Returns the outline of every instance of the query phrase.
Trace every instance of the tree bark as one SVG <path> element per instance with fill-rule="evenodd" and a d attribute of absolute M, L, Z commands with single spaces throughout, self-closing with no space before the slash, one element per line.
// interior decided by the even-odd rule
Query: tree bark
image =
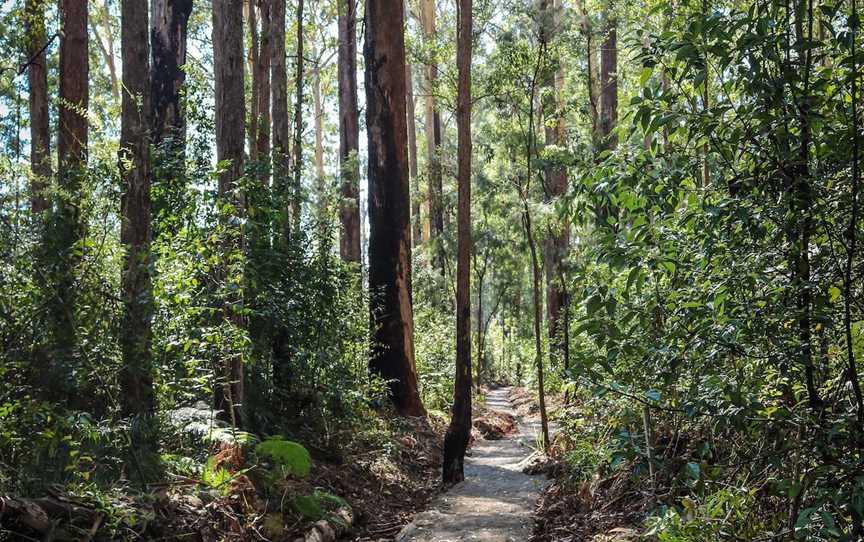
<path fill-rule="evenodd" d="M 121 350 L 123 362 L 120 373 L 122 408 L 125 415 L 151 414 L 155 409 L 155 396 L 153 386 L 153 368 L 151 348 L 152 336 L 153 296 L 150 273 L 150 250 L 151 226 L 149 121 L 150 107 L 148 31 L 148 11 L 147 0 L 123 0 L 121 8 L 121 44 L 123 89 L 121 112 L 121 130 L 119 156 L 120 171 L 124 189 L 121 201 L 121 243 L 125 249 L 122 276 L 123 305 L 124 309 L 121 325 Z"/>
<path fill-rule="evenodd" d="M 568 337 L 562 333 L 566 326 L 561 316 L 566 314 L 563 310 L 567 301 L 564 280 L 564 261 L 569 245 L 569 220 L 554 220 L 545 241 L 546 263 L 546 278 L 548 329 L 550 344 L 550 362 L 555 362 L 557 357 L 563 361 L 567 349 L 566 344 Z M 563 111 L 565 105 L 563 92 L 564 76 L 564 67 L 560 65 L 551 82 L 552 98 L 548 102 L 548 108 L 554 112 L 551 125 L 546 122 L 545 137 L 546 145 L 566 146 L 566 124 Z M 547 197 L 553 202 L 567 193 L 568 181 L 566 168 L 554 165 L 547 168 L 545 175 Z M 557 31 L 560 20 L 560 1 L 550 0 L 551 13 L 546 19 L 551 26 L 546 36 L 550 41 Z"/>
<path fill-rule="evenodd" d="M 32 177 L 30 187 L 30 197 L 31 211 L 37 215 L 48 209 L 49 204 L 45 191 L 46 185 L 52 174 L 50 151 L 50 121 L 48 101 L 47 56 L 44 48 L 47 42 L 44 18 L 44 0 L 26 0 L 25 9 L 28 56 L 31 60 L 28 70 L 30 129 L 31 148 L 30 155 Z"/>
<path fill-rule="evenodd" d="M 256 77 L 258 81 L 257 108 L 257 120 L 256 124 L 257 134 L 256 147 L 258 160 L 264 162 L 260 170 L 259 177 L 262 183 L 268 183 L 268 167 L 270 148 L 271 123 L 270 108 L 271 91 L 270 70 L 272 41 L 271 36 L 271 0 L 258 0 L 258 15 L 260 19 L 260 28 L 256 69 Z"/>
<path fill-rule="evenodd" d="M 369 287 L 372 294 L 371 313 L 375 342 L 370 361 L 372 372 L 388 381 L 392 401 L 401 415 L 416 416 L 425 414 L 418 390 L 414 353 L 414 331 L 411 285 L 410 204 L 406 137 L 404 17 L 402 0 L 367 0 L 365 14 L 366 33 L 364 46 L 367 117 L 370 240 L 369 245 Z"/>
<path fill-rule="evenodd" d="M 281 221 L 279 235 L 285 241 L 289 232 L 288 204 L 290 200 L 289 178 L 290 172 L 290 123 L 288 101 L 288 82 L 286 60 L 286 0 L 271 0 L 271 57 L 272 129 L 272 153 L 274 194 L 280 207 Z"/>
<path fill-rule="evenodd" d="M 443 467 L 443 483 L 456 483 L 464 480 L 464 456 L 469 442 L 472 422 L 471 385 L 470 268 L 472 245 L 470 196 L 471 198 L 471 64 L 473 32 L 472 27 L 472 0 L 459 0 L 457 7 L 457 37 L 458 103 L 457 108 L 458 142 L 457 167 L 458 201 L 457 231 L 458 239 L 457 257 L 456 334 L 456 374 L 451 422 L 445 435 Z"/>
<path fill-rule="evenodd" d="M 81 403 L 81 398 L 75 395 L 71 384 L 72 370 L 77 343 L 74 314 L 75 302 L 75 269 L 79 260 L 74 251 L 84 234 L 80 218 L 80 202 L 81 182 L 86 170 L 88 143 L 88 120 L 86 116 L 89 104 L 89 60 L 86 3 L 75 0 L 62 0 L 60 5 L 62 35 L 60 45 L 60 95 L 58 140 L 58 185 L 61 190 L 51 223 L 53 231 L 49 235 L 57 264 L 53 270 L 53 283 L 55 290 L 51 309 L 54 347 L 53 362 L 59 369 L 58 379 L 52 379 L 54 389 L 60 389 L 71 404 Z"/>
<path fill-rule="evenodd" d="M 260 81 L 259 76 L 259 47 L 258 16 L 256 10 L 256 0 L 244 0 L 244 6 L 245 10 L 244 14 L 249 31 L 249 38 L 250 46 L 247 60 L 249 65 L 248 71 L 251 76 L 251 94 L 249 102 L 249 111 L 248 128 L 246 134 L 248 141 L 248 151 L 250 160 L 256 162 L 258 158 L 258 136 Z"/>
<path fill-rule="evenodd" d="M 186 123 L 181 98 L 181 94 L 186 77 L 183 69 L 186 63 L 187 51 L 188 20 L 191 14 L 193 4 L 192 0 L 151 0 L 151 42 L 152 60 L 151 83 L 151 115 L 153 144 L 156 148 L 170 139 L 168 154 L 173 158 L 179 160 L 185 147 Z M 182 167 L 182 162 L 176 165 Z"/>
<path fill-rule="evenodd" d="M 438 238 L 443 235 L 444 225 L 442 199 L 443 188 L 440 158 L 441 134 L 441 120 L 434 95 L 438 71 L 437 62 L 433 53 L 426 68 L 425 127 L 427 150 L 427 167 L 429 198 L 430 239 Z M 421 15 L 425 38 L 428 46 L 435 39 L 436 27 L 436 17 L 435 0 L 422 0 Z M 443 272 L 443 258 L 439 247 L 436 266 Z"/>
<path fill-rule="evenodd" d="M 340 167 L 341 189 L 340 222 L 341 226 L 340 247 L 340 255 L 343 261 L 360 263 L 361 257 L 360 230 L 359 173 L 359 120 L 356 70 L 357 52 L 356 30 L 357 8 L 356 0 L 339 0 L 338 29 L 339 36 L 338 57 L 338 78 L 340 133 Z"/>
<path fill-rule="evenodd" d="M 321 94 L 321 81 L 320 68 L 318 55 L 315 54 L 316 63 L 312 71 L 313 88 L 314 136 L 315 140 L 314 153 L 315 177 L 316 190 L 318 197 L 318 220 L 319 226 L 323 225 L 327 215 L 326 207 L 327 203 L 326 187 L 325 183 L 323 137 L 323 117 L 324 115 Z"/>
<path fill-rule="evenodd" d="M 617 64 L 617 22 L 615 15 L 611 13 L 612 5 L 604 14 L 604 39 L 601 46 L 599 82 L 600 90 L 600 150 L 614 150 L 617 146 L 618 139 L 615 130 L 617 123 L 618 89 Z"/>
<path fill-rule="evenodd" d="M 302 194 L 301 190 L 302 174 L 302 136 L 304 128 L 303 115 L 304 38 L 303 34 L 304 0 L 298 0 L 296 15 L 297 33 L 297 47 L 295 83 L 296 88 L 294 150 L 294 176 L 292 190 L 292 221 L 295 231 L 299 230 L 302 207 Z"/>
<path fill-rule="evenodd" d="M 407 123 L 409 158 L 409 176 L 414 192 L 412 199 L 412 242 L 414 247 L 422 243 L 422 223 L 421 211 L 422 191 L 418 183 L 417 150 L 416 134 L 415 101 L 413 89 L 413 81 L 412 66 L 406 62 L 406 95 Z"/>
<path fill-rule="evenodd" d="M 232 216 L 242 212 L 243 200 L 236 195 L 237 184 L 243 174 L 245 126 L 243 35 L 243 3 L 233 0 L 213 0 L 213 36 L 215 89 L 216 123 L 217 160 L 229 164 L 219 175 L 218 186 L 218 198 L 234 210 L 220 217 L 226 238 L 223 248 L 225 255 L 222 261 L 227 261 L 230 255 L 240 250 L 240 231 L 234 231 Z M 242 359 L 238 354 L 218 363 L 216 374 L 218 381 L 214 387 L 215 405 L 223 417 L 229 420 L 236 426 L 244 426 L 242 405 L 244 400 L 244 380 Z M 238 293 L 226 300 L 220 314 L 222 318 L 236 325 L 243 325 L 236 307 L 242 302 Z M 219 277 L 222 281 L 231 280 L 227 264 L 223 264 Z"/>

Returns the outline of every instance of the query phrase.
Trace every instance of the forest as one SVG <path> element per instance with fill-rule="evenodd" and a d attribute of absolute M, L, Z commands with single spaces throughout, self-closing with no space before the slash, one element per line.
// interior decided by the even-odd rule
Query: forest
<path fill-rule="evenodd" d="M 862 42 L 857 0 L 4 0 L 0 2 L 0 541 L 146 541 L 571 542 L 864 541 L 864 271 L 862 201 Z"/>

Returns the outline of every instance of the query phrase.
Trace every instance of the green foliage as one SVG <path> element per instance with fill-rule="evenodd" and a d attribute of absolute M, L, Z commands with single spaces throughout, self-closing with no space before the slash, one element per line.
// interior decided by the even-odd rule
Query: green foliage
<path fill-rule="evenodd" d="M 312 521 L 317 521 L 322 519 L 335 520 L 339 520 L 331 513 L 341 508 L 347 508 L 348 504 L 344 499 L 323 490 L 317 489 L 310 495 L 299 495 L 294 497 L 291 501 L 292 508 L 305 519 Z"/>
<path fill-rule="evenodd" d="M 274 436 L 266 439 L 255 447 L 256 453 L 271 458 L 278 464 L 282 471 L 283 475 L 289 474 L 295 476 L 303 478 L 308 476 L 311 470 L 312 463 L 310 454 L 301 444 L 286 440 L 279 436 Z"/>

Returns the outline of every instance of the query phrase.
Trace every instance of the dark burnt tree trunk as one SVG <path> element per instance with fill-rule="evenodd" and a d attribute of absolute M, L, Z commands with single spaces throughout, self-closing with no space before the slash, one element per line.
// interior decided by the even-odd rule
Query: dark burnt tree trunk
<path fill-rule="evenodd" d="M 181 94 L 185 80 L 185 73 L 183 69 L 186 63 L 187 51 L 188 20 L 192 11 L 193 0 L 152 0 L 151 42 L 152 60 L 151 83 L 151 109 L 152 135 L 154 147 L 167 144 L 173 157 L 180 159 L 185 148 L 186 123 L 181 98 Z M 182 167 L 182 161 L 178 166 Z"/>
<path fill-rule="evenodd" d="M 47 56 L 44 48 L 47 42 L 44 18 L 44 0 L 27 0 L 25 10 L 28 56 L 30 60 L 28 72 L 29 105 L 31 149 L 30 153 L 32 177 L 30 192 L 31 212 L 38 214 L 48 209 L 49 204 L 45 191 L 46 185 L 52 173 L 50 153 L 50 141 L 47 68 Z"/>
<path fill-rule="evenodd" d="M 359 176 L 359 160 L 357 155 L 359 147 L 359 121 L 356 70 L 357 47 L 356 38 L 357 5 L 355 0 L 339 0 L 338 27 L 339 36 L 338 55 L 338 81 L 339 101 L 341 201 L 340 212 L 341 233 L 340 240 L 340 255 L 344 261 L 360 263 L 361 258 L 360 235 Z"/>
<path fill-rule="evenodd" d="M 406 107 L 409 162 L 409 175 L 414 193 L 412 199 L 412 214 L 411 218 L 412 226 L 412 242 L 415 247 L 422 243 L 422 232 L 421 211 L 422 193 L 418 181 L 416 126 L 416 120 L 415 99 L 413 89 L 413 81 L 412 66 L 406 62 Z"/>
<path fill-rule="evenodd" d="M 120 332 L 122 360 L 120 375 L 122 408 L 125 415 L 151 414 L 155 408 L 155 396 L 153 386 L 153 368 L 151 348 L 152 336 L 153 296 L 150 273 L 151 204 L 150 193 L 150 96 L 148 34 L 148 11 L 147 0 L 123 0 L 121 7 L 122 94 L 119 164 L 123 187 L 121 202 L 121 243 L 125 251 L 122 273 L 123 313 Z"/>
<path fill-rule="evenodd" d="M 54 352 L 51 360 L 59 372 L 56 378 L 52 378 L 53 388 L 58 389 L 71 403 L 81 403 L 73 395 L 71 378 L 77 344 L 74 313 L 76 301 L 75 272 L 79 259 L 76 255 L 76 248 L 84 234 L 80 218 L 81 182 L 86 170 L 88 138 L 88 121 L 83 112 L 87 111 L 89 103 L 89 64 L 86 3 L 79 0 L 62 0 L 60 5 L 62 35 L 60 43 L 60 95 L 58 140 L 58 167 L 57 178 L 60 192 L 54 209 L 49 236 L 55 261 L 51 274 L 54 288 L 50 309 Z"/>
<path fill-rule="evenodd" d="M 458 157 L 457 173 L 458 193 L 457 229 L 458 241 L 457 257 L 456 332 L 456 373 L 451 423 L 445 436 L 443 466 L 443 483 L 448 484 L 464 481 L 464 457 L 469 441 L 472 424 L 471 381 L 470 276 L 472 242 L 470 202 L 471 188 L 471 57 L 473 33 L 472 28 L 472 0 L 458 0 L 457 43 L 458 95 L 457 101 Z"/>
<path fill-rule="evenodd" d="M 414 353 L 414 330 L 411 285 L 410 205 L 406 136 L 405 89 L 405 49 L 403 27 L 403 0 L 368 0 L 365 11 L 365 78 L 367 117 L 370 241 L 369 246 L 369 286 L 372 298 L 371 313 L 375 342 L 370 361 L 371 371 L 389 382 L 391 399 L 401 415 L 417 416 L 425 413 L 419 394 Z"/>
<path fill-rule="evenodd" d="M 150 43 L 152 63 L 150 77 L 151 134 L 153 151 L 156 155 L 152 162 L 152 184 L 159 189 L 160 197 L 152 202 L 153 210 L 152 215 L 156 217 L 172 211 L 171 206 L 184 200 L 185 184 L 185 158 L 186 122 L 182 102 L 182 92 L 186 77 L 184 69 L 187 57 L 188 21 L 192 11 L 193 0 L 151 0 L 151 16 Z M 161 227 L 166 227 L 163 219 Z"/>
<path fill-rule="evenodd" d="M 303 115 L 304 35 L 303 25 L 304 11 L 304 0 L 298 0 L 296 14 L 297 36 L 297 47 L 295 80 L 296 90 L 295 116 L 294 149 L 293 179 L 291 199 L 292 207 L 292 224 L 295 231 L 299 230 L 302 208 L 302 194 L 301 190 L 302 170 L 302 136 L 304 129 Z"/>
<path fill-rule="evenodd" d="M 232 217 L 242 211 L 243 201 L 237 194 L 238 183 L 243 174 L 245 126 L 243 31 L 243 3 L 235 0 L 213 0 L 213 36 L 215 89 L 216 129 L 217 161 L 230 164 L 219 174 L 218 187 L 218 198 L 232 210 L 219 216 L 225 239 L 223 247 L 225 255 L 222 262 L 227 262 L 231 254 L 238 253 L 241 245 L 240 232 L 234 228 Z M 238 354 L 218 362 L 216 373 L 218 381 L 214 387 L 214 402 L 222 417 L 237 426 L 243 426 L 244 377 L 242 359 Z M 235 325 L 242 325 L 242 320 L 236 309 L 242 301 L 238 293 L 226 294 L 219 316 Z M 228 264 L 224 263 L 219 272 L 220 283 L 230 280 Z"/>

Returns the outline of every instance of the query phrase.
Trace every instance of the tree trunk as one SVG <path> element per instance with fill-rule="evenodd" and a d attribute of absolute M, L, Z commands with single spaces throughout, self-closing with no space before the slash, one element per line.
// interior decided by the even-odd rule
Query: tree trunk
<path fill-rule="evenodd" d="M 438 69 L 435 57 L 433 54 L 426 68 L 425 126 L 427 149 L 427 161 L 429 201 L 430 239 L 438 238 L 443 235 L 444 227 L 442 196 L 442 178 L 440 158 L 441 134 L 441 120 L 434 96 Z M 427 44 L 431 44 L 435 37 L 436 29 L 436 17 L 435 0 L 422 0 L 421 15 L 424 33 Z M 442 247 L 438 247 L 436 258 L 436 264 L 443 273 L 443 266 Z"/>
<path fill-rule="evenodd" d="M 155 410 L 151 345 L 152 334 L 153 300 L 150 272 L 151 209 L 150 190 L 149 114 L 151 110 L 149 101 L 148 0 L 123 0 L 121 10 L 121 47 L 123 92 L 122 97 L 119 160 L 123 189 L 121 205 L 121 243 L 125 249 L 122 276 L 123 305 L 124 309 L 121 324 L 121 349 L 123 362 L 120 377 L 123 413 L 127 415 L 149 414 Z"/>
<path fill-rule="evenodd" d="M 472 25 L 472 0 L 458 0 L 457 40 L 458 102 L 457 108 L 458 140 L 457 170 L 458 200 L 457 233 L 458 237 L 457 259 L 456 332 L 456 371 L 452 417 L 444 441 L 443 483 L 456 483 L 464 480 L 464 457 L 469 441 L 472 424 L 471 379 L 470 278 L 470 267 L 472 247 L 471 216 L 470 198 L 471 194 L 471 63 L 473 34 Z"/>
<path fill-rule="evenodd" d="M 391 399 L 401 415 L 416 416 L 426 414 L 419 396 L 414 354 L 413 317 L 411 286 L 410 204 L 406 136 L 405 89 L 405 61 L 403 0 L 367 0 L 365 14 L 365 45 L 364 49 L 367 115 L 370 241 L 369 246 L 369 287 L 372 295 L 371 312 L 375 342 L 370 361 L 370 369 L 389 383 Z"/>
<path fill-rule="evenodd" d="M 340 167 L 341 189 L 340 222 L 341 226 L 340 247 L 340 255 L 343 261 L 361 263 L 359 181 L 359 121 L 356 71 L 357 67 L 357 48 L 356 35 L 357 7 L 356 0 L 339 0 L 338 29 L 338 77 L 340 133 Z"/>
<path fill-rule="evenodd" d="M 222 261 L 227 261 L 232 253 L 239 251 L 241 243 L 239 231 L 234 231 L 232 216 L 241 212 L 243 206 L 242 201 L 235 192 L 243 173 L 245 126 L 243 35 L 243 4 L 234 0 L 213 0 L 213 35 L 215 91 L 216 123 L 217 161 L 230 164 L 219 174 L 218 187 L 218 198 L 233 210 L 220 217 L 226 238 L 223 249 L 226 254 Z M 240 355 L 234 355 L 218 364 L 216 373 L 218 381 L 214 387 L 215 407 L 236 426 L 244 426 L 242 407 L 244 399 L 243 363 Z M 238 293 L 233 298 L 225 300 L 221 313 L 222 318 L 236 325 L 242 325 L 242 320 L 236 308 L 242 301 Z M 219 278 L 223 281 L 231 279 L 226 263 Z"/>
<path fill-rule="evenodd" d="M 562 316 L 564 306 L 567 302 L 564 284 L 564 261 L 569 245 L 569 220 L 555 220 L 545 241 L 548 330 L 550 341 L 550 364 L 563 358 L 568 338 L 563 333 L 565 326 Z M 554 110 L 551 124 L 546 123 L 545 134 L 546 145 L 566 146 L 566 125 L 563 111 L 565 106 L 563 90 L 564 80 L 564 69 L 562 64 L 555 74 L 551 82 L 552 92 L 547 104 L 547 111 Z M 554 165 L 546 169 L 546 194 L 553 203 L 567 193 L 568 181 L 566 168 Z M 552 26 L 547 35 L 550 40 L 557 31 L 560 23 L 560 0 L 550 2 L 552 11 L 547 19 Z"/>
<path fill-rule="evenodd" d="M 271 35 L 271 0 L 258 0 L 258 14 L 260 21 L 260 28 L 258 54 L 258 59 L 256 67 L 256 77 L 258 81 L 257 110 L 258 115 L 256 124 L 257 134 L 256 148 L 258 160 L 263 162 L 260 166 L 259 178 L 263 184 L 267 184 L 269 179 L 268 170 L 270 147 L 270 125 L 271 121 L 270 110 L 271 88 L 270 75 L 271 51 L 272 44 Z"/>
<path fill-rule="evenodd" d="M 288 103 L 288 84 L 286 60 L 286 0 L 271 0 L 271 58 L 272 130 L 273 192 L 277 199 L 281 216 L 280 231 L 276 234 L 284 241 L 287 237 L 289 229 L 288 204 L 291 200 L 289 187 L 290 161 L 290 125 Z"/>
<path fill-rule="evenodd" d="M 258 148 L 259 98 L 260 94 L 259 51 L 260 40 L 258 29 L 258 16 L 256 10 L 256 0 L 244 0 L 244 6 L 245 10 L 244 14 L 249 30 L 249 38 L 250 46 L 248 60 L 249 68 L 248 72 L 251 76 L 251 94 L 249 102 L 250 107 L 247 132 L 249 157 L 254 163 L 258 158 Z"/>
<path fill-rule="evenodd" d="M 50 140 L 47 69 L 47 56 L 44 48 L 47 42 L 44 18 L 44 9 L 43 0 L 27 0 L 25 7 L 28 56 L 31 60 L 28 71 L 29 105 L 31 149 L 30 153 L 32 177 L 30 189 L 31 212 L 38 214 L 48 209 L 49 203 L 44 190 L 52 172 L 50 153 Z"/>
<path fill-rule="evenodd" d="M 153 185 L 160 188 L 157 193 L 164 195 L 152 202 L 152 216 L 158 217 L 172 214 L 171 205 L 175 203 L 174 198 L 183 198 L 186 186 L 185 168 L 186 120 L 181 97 L 186 77 L 184 69 L 187 58 L 188 21 L 192 11 L 193 0 L 151 0 L 151 28 L 150 32 L 152 63 L 150 75 L 150 95 L 153 158 L 151 175 Z M 159 220 L 153 225 L 159 228 L 171 227 L 170 220 Z"/>
<path fill-rule="evenodd" d="M 152 0 L 151 42 L 152 60 L 151 83 L 151 115 L 153 144 L 157 147 L 170 138 L 170 156 L 178 161 L 177 166 L 182 167 L 181 154 L 185 148 L 186 122 L 181 100 L 181 94 L 185 80 L 184 68 L 187 56 L 187 43 L 188 21 L 192 11 L 192 0 Z"/>
<path fill-rule="evenodd" d="M 410 64 L 406 64 L 406 98 L 409 163 L 409 175 L 414 193 L 412 199 L 412 237 L 413 247 L 422 243 L 422 223 L 421 211 L 422 191 L 418 182 L 417 154 L 415 106 L 415 101 L 413 89 L 413 79 L 412 68 Z"/>
<path fill-rule="evenodd" d="M 304 128 L 303 117 L 303 103 L 304 39 L 303 34 L 304 0 L 298 0 L 296 13 L 297 35 L 297 48 L 295 82 L 296 86 L 294 150 L 294 175 L 291 198 L 292 208 L 292 221 L 294 230 L 299 231 L 302 208 L 302 136 Z"/>
<path fill-rule="evenodd" d="M 87 165 L 88 123 L 85 113 L 89 105 L 89 63 L 86 3 L 75 0 L 62 0 L 60 5 L 62 35 L 60 45 L 60 96 L 58 140 L 58 184 L 61 190 L 51 223 L 53 230 L 49 235 L 57 264 L 54 269 L 53 281 L 55 290 L 51 309 L 54 347 L 53 362 L 60 370 L 60 380 L 52 379 L 55 390 L 59 388 L 72 404 L 81 402 L 74 394 L 71 380 L 77 341 L 74 316 L 75 304 L 75 269 L 79 259 L 74 252 L 84 233 L 80 218 L 80 205 L 81 182 Z"/>
<path fill-rule="evenodd" d="M 617 123 L 618 89 L 617 64 L 617 21 L 613 13 L 607 11 L 604 15 L 604 40 L 601 46 L 599 82 L 600 90 L 600 150 L 614 150 L 617 146 L 618 138 L 615 130 Z"/>
<path fill-rule="evenodd" d="M 327 214 L 327 199 L 324 168 L 323 129 L 323 119 L 324 115 L 321 94 L 321 81 L 319 61 L 316 53 L 316 64 L 312 70 L 314 125 L 314 134 L 315 140 L 314 155 L 315 175 L 316 191 L 318 195 L 318 219 L 319 227 L 323 225 L 326 220 Z"/>

